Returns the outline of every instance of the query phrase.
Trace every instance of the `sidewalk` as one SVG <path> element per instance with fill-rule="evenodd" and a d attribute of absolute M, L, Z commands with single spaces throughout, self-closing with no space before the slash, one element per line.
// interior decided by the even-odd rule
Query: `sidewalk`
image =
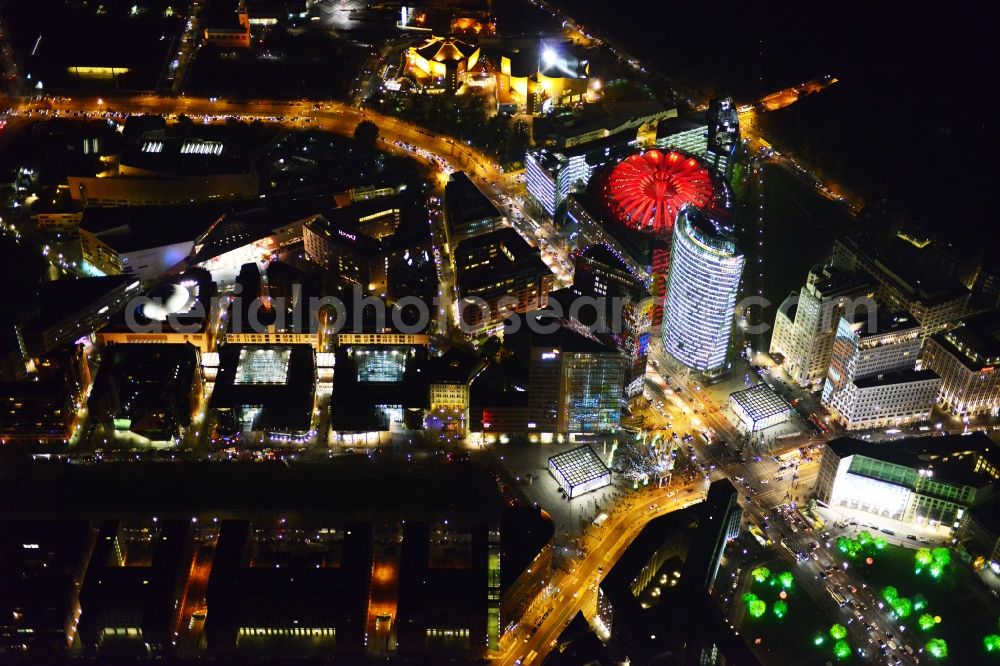
<path fill-rule="evenodd" d="M 873 534 L 884 538 L 890 543 L 908 548 L 933 547 L 950 544 L 951 536 L 951 529 L 945 526 L 933 526 L 899 521 L 888 517 L 840 506 L 828 508 L 817 505 L 815 509 L 827 525 L 827 529 L 835 535 L 844 534 L 855 534 L 860 531 L 867 530 Z M 854 521 L 856 525 L 848 524 L 844 529 L 831 529 L 836 522 L 845 520 L 849 522 Z M 884 529 L 891 530 L 894 534 L 884 533 Z M 908 535 L 916 536 L 918 540 L 909 539 Z M 926 540 L 930 543 L 920 543 L 921 538 Z"/>

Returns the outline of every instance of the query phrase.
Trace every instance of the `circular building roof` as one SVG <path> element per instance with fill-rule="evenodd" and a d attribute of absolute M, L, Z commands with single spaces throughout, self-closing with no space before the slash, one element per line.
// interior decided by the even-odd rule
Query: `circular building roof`
<path fill-rule="evenodd" d="M 689 204 L 700 208 L 711 204 L 714 196 L 714 188 L 710 172 L 698 160 L 678 151 L 654 150 L 629 156 L 616 165 L 608 175 L 603 190 L 604 202 L 619 223 L 630 229 L 658 234 L 671 232 L 680 209 Z"/>
<path fill-rule="evenodd" d="M 174 314 L 181 314 L 190 310 L 197 296 L 197 285 L 186 283 L 163 283 L 150 290 L 146 296 L 152 301 L 141 304 L 141 313 L 147 318 L 154 321 L 166 321 L 167 317 Z"/>

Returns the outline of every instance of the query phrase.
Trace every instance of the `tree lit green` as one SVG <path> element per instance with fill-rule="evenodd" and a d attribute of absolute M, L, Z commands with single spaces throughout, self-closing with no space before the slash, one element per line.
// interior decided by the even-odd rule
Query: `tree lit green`
<path fill-rule="evenodd" d="M 823 644 L 825 641 L 825 637 L 821 632 L 815 636 L 813 640 L 814 644 L 818 646 Z M 996 638 L 1000 639 L 1000 637 Z M 984 641 L 985 644 L 985 638 Z"/>
<path fill-rule="evenodd" d="M 932 657 L 939 659 L 945 659 L 948 655 L 948 646 L 945 640 L 938 638 L 933 638 L 926 644 L 925 649 Z"/>
<path fill-rule="evenodd" d="M 838 549 L 847 556 L 851 558 L 855 558 L 862 554 L 873 555 L 878 551 L 883 550 L 888 544 L 885 538 L 873 536 L 869 531 L 862 531 L 856 536 L 852 538 L 845 536 L 838 537 L 837 542 Z"/>
<path fill-rule="evenodd" d="M 792 573 L 787 571 L 781 573 L 778 577 L 779 582 L 783 588 L 787 589 L 791 588 L 794 582 L 794 577 Z"/>
<path fill-rule="evenodd" d="M 849 644 L 843 640 L 839 640 L 835 643 L 834 650 L 834 654 L 837 659 L 848 659 L 851 655 L 851 649 Z"/>
<path fill-rule="evenodd" d="M 918 625 L 922 631 L 928 631 L 938 624 L 934 616 L 928 613 L 925 613 L 919 616 Z"/>
<path fill-rule="evenodd" d="M 756 568 L 752 570 L 751 574 L 757 583 L 761 583 L 765 582 L 771 575 L 770 570 L 766 567 L 761 566 Z"/>
<path fill-rule="evenodd" d="M 882 589 L 882 598 L 890 604 L 898 598 L 898 589 L 892 586 L 888 586 Z"/>
<path fill-rule="evenodd" d="M 920 594 L 913 595 L 913 610 L 918 612 L 926 608 L 927 604 L 927 600 L 924 596 Z"/>
<path fill-rule="evenodd" d="M 763 616 L 766 611 L 766 603 L 761 600 L 754 593 L 745 593 L 742 598 L 751 616 L 757 618 Z"/>
<path fill-rule="evenodd" d="M 944 547 L 938 547 L 931 550 L 924 548 L 918 549 L 915 559 L 915 571 L 919 574 L 927 567 L 931 576 L 936 579 L 940 577 L 946 568 L 951 562 L 951 556 L 949 550 Z"/>
<path fill-rule="evenodd" d="M 897 617 L 902 618 L 908 617 L 912 611 L 912 601 L 908 598 L 900 597 L 889 603 L 897 616 Z"/>
<path fill-rule="evenodd" d="M 830 636 L 836 640 L 840 640 L 844 639 L 847 635 L 847 631 L 845 627 L 839 623 L 831 626 L 829 632 Z"/>
<path fill-rule="evenodd" d="M 788 606 L 786 602 L 779 600 L 774 603 L 772 607 L 773 612 L 779 619 L 784 617 L 787 614 Z"/>
<path fill-rule="evenodd" d="M 985 651 L 991 653 L 996 653 L 1000 652 L 1000 635 L 995 634 L 991 634 L 984 637 L 983 644 Z"/>
<path fill-rule="evenodd" d="M 938 547 L 933 549 L 932 556 L 934 563 L 941 565 L 943 567 L 951 563 L 951 556 L 949 550 L 944 547 Z"/>

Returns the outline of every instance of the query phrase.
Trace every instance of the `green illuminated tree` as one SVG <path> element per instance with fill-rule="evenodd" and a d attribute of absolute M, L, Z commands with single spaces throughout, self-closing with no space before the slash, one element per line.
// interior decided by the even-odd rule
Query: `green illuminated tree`
<path fill-rule="evenodd" d="M 825 637 L 822 633 L 818 633 L 814 638 L 813 641 L 814 645 L 818 645 L 816 646 L 822 645 L 825 641 Z"/>
<path fill-rule="evenodd" d="M 872 541 L 873 545 L 876 550 L 883 550 L 888 544 L 887 540 L 881 537 L 877 537 Z"/>
<path fill-rule="evenodd" d="M 948 655 L 948 647 L 945 640 L 938 638 L 933 638 L 926 644 L 925 649 L 932 657 L 939 659 L 945 659 Z"/>
<path fill-rule="evenodd" d="M 766 603 L 761 600 L 754 593 L 745 593 L 742 598 L 747 607 L 748 611 L 752 617 L 759 618 L 766 612 Z"/>
<path fill-rule="evenodd" d="M 912 601 L 908 598 L 899 597 L 892 602 L 891 603 L 893 610 L 899 618 L 904 618 L 909 616 L 912 611 Z"/>
<path fill-rule="evenodd" d="M 847 631 L 845 627 L 839 623 L 831 626 L 829 632 L 830 636 L 836 640 L 840 640 L 844 639 L 847 635 Z"/>
<path fill-rule="evenodd" d="M 922 594 L 917 594 L 913 596 L 913 610 L 918 612 L 926 608 L 927 604 L 927 600 Z"/>
<path fill-rule="evenodd" d="M 951 556 L 949 550 L 943 547 L 938 547 L 933 549 L 932 556 L 934 563 L 940 565 L 942 568 L 951 563 Z"/>
<path fill-rule="evenodd" d="M 991 634 L 984 637 L 983 641 L 984 651 L 991 653 L 1000 653 L 1000 635 L 995 634 Z"/>
<path fill-rule="evenodd" d="M 761 583 L 765 582 L 771 575 L 770 570 L 766 567 L 761 566 L 756 568 L 752 570 L 751 574 L 757 583 Z"/>
<path fill-rule="evenodd" d="M 835 643 L 834 650 L 834 654 L 837 659 L 848 659 L 851 655 L 851 649 L 849 644 L 843 640 L 839 640 Z"/>
<path fill-rule="evenodd" d="M 921 614 L 918 620 L 918 625 L 922 631 L 928 631 L 934 627 L 937 623 L 936 622 L 935 617 L 928 613 L 923 613 L 925 614 Z"/>
<path fill-rule="evenodd" d="M 918 567 L 922 568 L 930 565 L 933 559 L 930 549 L 926 548 L 919 548 L 916 552 L 915 557 L 915 561 Z"/>
<path fill-rule="evenodd" d="M 786 571 L 779 574 L 778 579 L 782 587 L 786 589 L 790 589 L 794 582 L 794 577 L 792 573 L 788 571 Z"/>
<path fill-rule="evenodd" d="M 772 609 L 774 613 L 779 619 L 784 617 L 787 613 L 788 607 L 787 602 L 779 600 L 774 603 Z"/>
<path fill-rule="evenodd" d="M 882 598 L 891 604 L 898 598 L 898 589 L 892 586 L 888 586 L 882 589 Z"/>

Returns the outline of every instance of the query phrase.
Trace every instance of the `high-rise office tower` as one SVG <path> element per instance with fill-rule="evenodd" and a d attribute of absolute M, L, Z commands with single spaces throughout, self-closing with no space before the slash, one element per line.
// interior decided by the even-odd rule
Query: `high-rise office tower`
<path fill-rule="evenodd" d="M 874 287 L 863 276 L 830 266 L 815 266 L 809 273 L 805 284 L 799 292 L 793 293 L 783 302 L 776 315 L 769 351 L 773 355 L 779 354 L 783 357 L 782 368 L 802 388 L 820 389 L 825 379 L 830 362 L 834 337 L 842 314 L 867 307 L 874 309 L 875 303 L 870 297 Z"/>
<path fill-rule="evenodd" d="M 736 299 L 746 257 L 739 252 L 731 230 L 717 218 L 691 207 L 685 207 L 679 213 L 674 230 L 667 286 L 662 334 L 665 349 L 682 364 L 697 371 L 713 373 L 723 370 L 726 366 L 734 317 Z"/>
<path fill-rule="evenodd" d="M 735 105 L 732 99 L 727 97 L 710 101 L 707 117 L 708 124 L 707 159 L 718 175 L 728 175 L 732 166 L 734 155 L 740 141 L 740 135 L 738 113 Z"/>
<path fill-rule="evenodd" d="M 824 407 L 830 410 L 836 420 L 849 429 L 861 429 L 900 425 L 928 418 L 941 386 L 941 378 L 931 370 L 915 370 L 921 343 L 921 325 L 908 313 L 892 314 L 883 309 L 877 316 L 850 318 L 846 315 L 841 318 L 833 345 L 830 365 L 821 400 Z"/>

